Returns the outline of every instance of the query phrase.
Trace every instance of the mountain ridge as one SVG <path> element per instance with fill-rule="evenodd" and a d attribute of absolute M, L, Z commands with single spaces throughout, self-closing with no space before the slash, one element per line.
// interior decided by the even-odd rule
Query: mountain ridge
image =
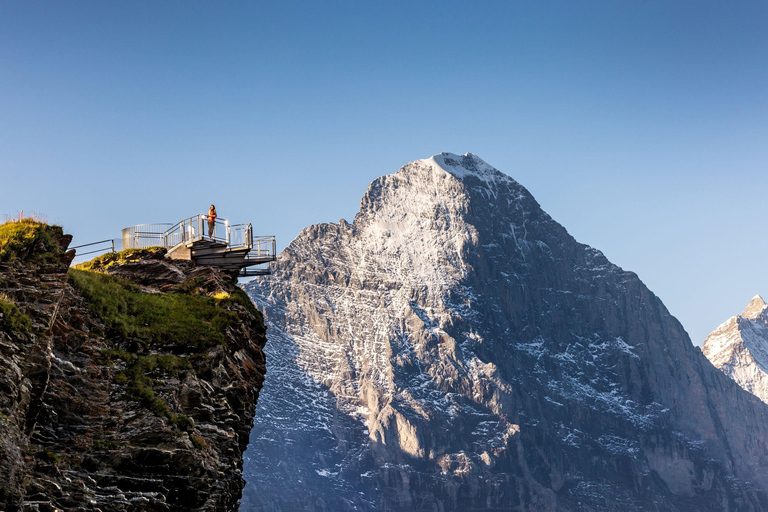
<path fill-rule="evenodd" d="M 542 209 L 527 189 L 473 155 L 443 154 L 404 165 L 398 172 L 375 179 L 366 190 L 353 223 L 323 224 L 306 227 L 278 258 L 273 276 L 245 286 L 252 299 L 264 310 L 271 336 L 270 370 L 260 403 L 270 423 L 257 418 L 245 468 L 248 482 L 242 499 L 246 510 L 276 510 L 284 506 L 314 510 L 458 510 L 490 507 L 559 510 L 720 510 L 727 507 L 753 511 L 768 508 L 764 426 L 768 420 L 766 406 L 713 369 L 657 297 L 633 274 L 614 265 L 599 251 L 578 242 Z M 318 404 L 321 414 L 314 414 L 308 403 Z"/>

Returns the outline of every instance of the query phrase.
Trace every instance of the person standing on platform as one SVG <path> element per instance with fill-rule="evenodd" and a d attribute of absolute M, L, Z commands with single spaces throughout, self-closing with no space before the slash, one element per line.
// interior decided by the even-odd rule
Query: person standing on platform
<path fill-rule="evenodd" d="M 207 221 L 208 219 L 209 236 L 212 240 L 214 238 L 215 230 L 215 223 L 217 215 L 216 210 L 214 205 L 211 205 L 208 212 Z"/>

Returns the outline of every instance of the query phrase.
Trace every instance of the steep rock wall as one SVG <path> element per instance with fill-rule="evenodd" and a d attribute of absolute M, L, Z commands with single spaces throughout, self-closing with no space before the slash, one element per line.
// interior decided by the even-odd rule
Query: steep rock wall
<path fill-rule="evenodd" d="M 7 313 L 0 321 L 0 479 L 0 510 L 203 511 L 236 510 L 242 487 L 242 454 L 247 445 L 258 394 L 266 371 L 263 348 L 266 341 L 261 316 L 236 286 L 234 276 L 163 258 L 164 251 L 143 251 L 100 258 L 86 270 L 66 272 L 73 253 L 64 253 L 71 237 L 62 235 L 60 228 L 43 227 L 47 237 L 56 241 L 56 247 L 46 247 L 33 240 L 0 263 L 0 290 L 6 304 L 12 304 L 16 320 L 11 322 Z"/>

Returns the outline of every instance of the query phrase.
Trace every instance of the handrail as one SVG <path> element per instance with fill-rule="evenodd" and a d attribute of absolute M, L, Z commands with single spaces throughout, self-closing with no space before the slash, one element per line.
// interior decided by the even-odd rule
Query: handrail
<path fill-rule="evenodd" d="M 152 223 L 148 224 L 144 224 L 127 227 L 122 230 L 122 249 L 139 249 L 158 246 L 162 246 L 162 237 L 165 232 L 172 224 L 168 223 Z"/>
<path fill-rule="evenodd" d="M 69 249 L 75 249 L 90 246 L 104 243 L 109 242 L 111 242 L 113 247 L 114 247 L 114 240 L 112 239 L 107 239 L 100 241 L 91 243 L 74 246 L 69 247 Z"/>
<path fill-rule="evenodd" d="M 248 236 L 241 236 L 241 231 L 245 231 L 250 236 L 251 224 L 229 225 L 229 220 L 217 218 L 211 222 L 206 214 L 198 214 L 182 220 L 173 225 L 163 233 L 162 238 L 163 246 L 170 249 L 181 243 L 198 240 L 208 240 L 223 243 L 231 247 L 243 247 L 248 246 Z"/>
<path fill-rule="evenodd" d="M 95 250 L 79 254 L 78 255 L 76 250 L 76 256 L 83 256 L 91 254 L 108 252 L 115 252 L 115 248 L 114 239 L 108 239 L 100 241 L 69 247 L 69 249 L 78 249 L 84 247 L 86 247 L 103 244 L 110 243 L 110 247 L 104 247 L 100 249 Z"/>
<path fill-rule="evenodd" d="M 275 236 L 272 235 L 268 236 L 252 236 L 252 248 L 246 256 L 246 260 L 253 260 L 274 261 L 276 258 L 276 241 Z"/>

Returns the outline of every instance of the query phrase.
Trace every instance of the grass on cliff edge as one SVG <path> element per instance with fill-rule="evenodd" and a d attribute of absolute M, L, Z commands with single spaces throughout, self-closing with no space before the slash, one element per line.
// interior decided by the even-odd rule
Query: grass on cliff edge
<path fill-rule="evenodd" d="M 63 229 L 59 226 L 49 225 L 33 219 L 25 219 L 21 221 L 6 222 L 0 225 L 0 262 L 8 262 L 18 260 L 31 261 L 55 261 L 61 252 L 57 239 L 63 235 Z"/>
<path fill-rule="evenodd" d="M 238 320 L 236 313 L 224 309 L 217 299 L 205 296 L 171 293 L 143 293 L 140 287 L 112 275 L 70 268 L 69 275 L 70 281 L 86 300 L 90 309 L 101 318 L 103 322 L 120 336 L 128 340 L 134 340 L 148 348 L 153 345 L 185 347 L 199 352 L 214 346 L 225 344 L 226 340 L 223 333 L 226 328 L 237 324 Z"/>
<path fill-rule="evenodd" d="M 165 254 L 167 249 L 159 247 L 147 247 L 149 248 L 127 249 L 117 252 L 109 252 L 96 257 L 89 261 L 75 265 L 74 268 L 81 270 L 91 270 L 96 271 L 105 270 L 115 265 L 122 265 L 128 263 L 139 261 L 149 256 L 153 256 L 157 254 Z"/>

